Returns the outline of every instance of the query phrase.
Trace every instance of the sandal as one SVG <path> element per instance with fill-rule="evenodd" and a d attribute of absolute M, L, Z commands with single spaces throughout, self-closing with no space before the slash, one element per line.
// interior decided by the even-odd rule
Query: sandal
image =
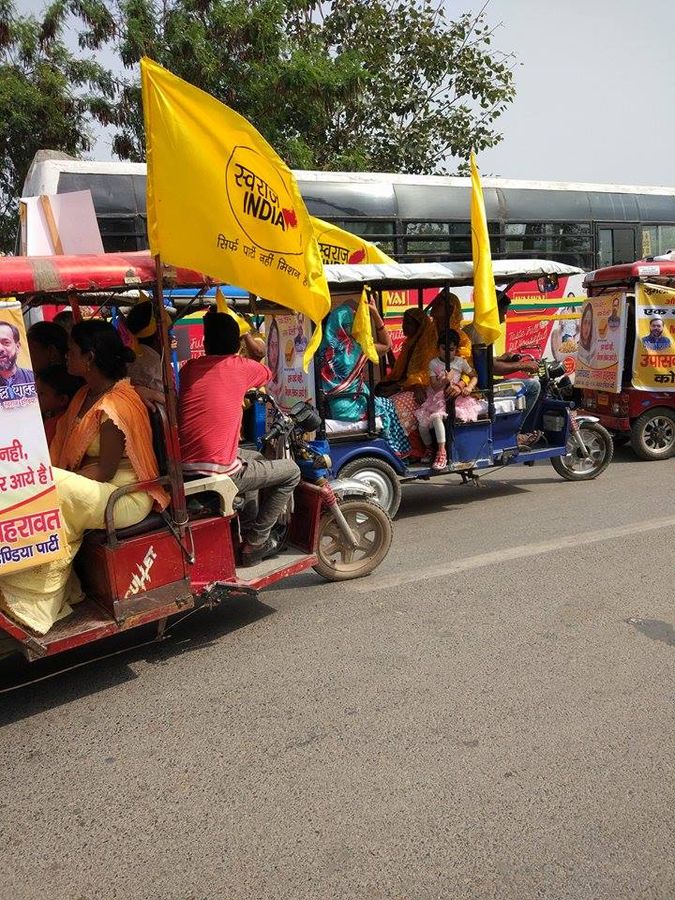
<path fill-rule="evenodd" d="M 447 454 L 446 450 L 440 450 L 437 452 L 431 468 L 435 471 L 444 471 L 447 467 L 448 462 L 447 458 Z"/>
<path fill-rule="evenodd" d="M 534 432 L 519 434 L 517 438 L 518 445 L 524 447 L 531 447 L 537 443 L 543 436 L 543 432 L 539 431 L 532 431 Z"/>

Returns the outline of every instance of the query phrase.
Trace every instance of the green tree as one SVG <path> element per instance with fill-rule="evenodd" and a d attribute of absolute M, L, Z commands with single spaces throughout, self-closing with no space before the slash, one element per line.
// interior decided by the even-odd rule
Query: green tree
<path fill-rule="evenodd" d="M 477 151 L 494 145 L 501 139 L 493 124 L 514 97 L 511 56 L 491 49 L 492 30 L 481 15 L 462 14 L 456 21 L 448 22 L 440 5 L 429 0 L 334 0 L 333 4 L 304 0 L 69 0 L 69 9 L 86 24 L 79 38 L 83 48 L 97 49 L 110 43 L 130 73 L 119 96 L 113 151 L 123 159 L 144 160 L 144 137 L 137 64 L 144 54 L 233 107 L 253 123 L 292 167 L 303 168 L 442 173 L 452 171 L 473 146 Z"/>
<path fill-rule="evenodd" d="M 110 122 L 117 108 L 111 102 L 115 92 L 115 83 L 110 73 L 92 59 L 78 59 L 61 40 L 66 10 L 62 4 L 55 3 L 48 7 L 41 18 L 17 15 L 12 0 L 0 0 L 0 151 L 2 159 L 0 173 L 0 248 L 4 252 L 14 251 L 18 222 L 18 200 L 23 182 L 35 153 L 41 148 L 50 148 L 78 155 L 90 149 L 92 139 L 88 124 L 93 117 L 104 123 Z"/>

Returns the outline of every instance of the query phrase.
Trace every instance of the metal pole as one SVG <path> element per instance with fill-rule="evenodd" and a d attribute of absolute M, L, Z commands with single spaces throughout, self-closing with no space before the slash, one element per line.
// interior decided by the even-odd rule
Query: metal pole
<path fill-rule="evenodd" d="M 169 331 L 172 323 L 164 306 L 162 264 L 158 254 L 155 258 L 156 276 L 156 302 L 159 313 L 159 337 L 162 361 L 162 371 L 168 423 L 168 458 L 167 462 L 168 472 L 171 482 L 171 490 L 174 521 L 183 538 L 188 521 L 181 463 L 181 455 L 178 430 L 176 390 L 171 359 L 171 351 Z"/>

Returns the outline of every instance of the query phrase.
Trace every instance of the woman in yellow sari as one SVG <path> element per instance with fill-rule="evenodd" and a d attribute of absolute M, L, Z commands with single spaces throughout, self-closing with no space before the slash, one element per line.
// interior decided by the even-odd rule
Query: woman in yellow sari
<path fill-rule="evenodd" d="M 86 530 L 103 528 L 106 504 L 114 491 L 121 486 L 158 477 L 158 467 L 154 452 L 148 411 L 127 378 L 127 364 L 133 356 L 112 326 L 100 320 L 90 320 L 75 325 L 71 332 L 67 362 L 69 373 L 84 378 L 85 384 L 72 399 L 66 412 L 60 419 L 50 448 L 54 477 L 62 515 L 68 552 L 65 558 L 0 577 L 0 606 L 16 620 L 39 634 L 45 634 L 54 623 L 72 612 L 71 605 L 83 599 L 80 584 L 71 566 Z M 159 487 L 122 496 L 115 506 L 114 521 L 119 529 L 139 522 L 149 514 L 153 506 L 162 510 L 168 503 L 166 492 Z"/>
<path fill-rule="evenodd" d="M 453 293 L 447 293 L 447 307 L 442 290 L 432 302 L 429 309 L 429 313 L 435 324 L 439 335 L 452 330 L 456 331 L 460 338 L 460 342 L 457 355 L 467 360 L 473 366 L 472 345 L 469 336 L 462 331 L 463 318 L 460 298 Z"/>
<path fill-rule="evenodd" d="M 398 418 L 406 433 L 412 449 L 412 456 L 424 456 L 424 448 L 418 433 L 418 424 L 414 410 L 426 399 L 426 389 L 429 384 L 429 364 L 436 355 L 438 335 L 434 321 L 420 309 L 412 308 L 405 311 L 402 327 L 405 339 L 389 375 L 378 384 L 376 392 L 382 396 L 390 397 L 395 406 Z"/>

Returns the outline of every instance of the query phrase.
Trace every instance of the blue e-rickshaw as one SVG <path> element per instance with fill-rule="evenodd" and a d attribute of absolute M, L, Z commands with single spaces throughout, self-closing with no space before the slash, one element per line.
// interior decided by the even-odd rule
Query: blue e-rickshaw
<path fill-rule="evenodd" d="M 330 400 L 322 387 L 319 362 L 315 367 L 317 405 L 323 421 L 317 440 L 329 439 L 333 475 L 367 483 L 375 490 L 376 498 L 393 518 L 401 502 L 401 484 L 453 474 L 475 484 L 483 471 L 518 463 L 530 465 L 548 459 L 561 476 L 569 480 L 590 480 L 605 470 L 614 453 L 611 438 L 594 417 L 576 417 L 573 411 L 573 386 L 562 365 L 538 360 L 541 392 L 527 422 L 540 437 L 534 445 L 524 446 L 518 439 L 525 415 L 526 400 L 523 379 L 495 380 L 491 347 L 473 345 L 474 367 L 478 375 L 477 391 L 484 402 L 484 413 L 474 422 L 461 422 L 454 414 L 454 401 L 448 400 L 446 422 L 448 465 L 442 472 L 421 464 L 411 464 L 400 458 L 384 435 L 375 411 L 376 368 L 369 362 L 369 386 L 365 419 L 357 422 L 345 422 L 331 418 Z M 435 297 L 445 298 L 447 319 L 450 289 L 473 285 L 473 265 L 469 262 L 446 263 L 325 266 L 334 305 L 358 298 L 366 285 L 383 315 L 382 293 L 389 291 L 407 291 L 409 300 L 424 308 L 425 289 L 435 288 Z M 583 273 L 580 268 L 545 260 L 510 260 L 494 262 L 495 283 L 506 293 L 518 283 L 536 281 L 541 294 L 556 289 L 559 277 Z M 381 363 L 380 374 L 385 376 L 385 366 Z"/>

